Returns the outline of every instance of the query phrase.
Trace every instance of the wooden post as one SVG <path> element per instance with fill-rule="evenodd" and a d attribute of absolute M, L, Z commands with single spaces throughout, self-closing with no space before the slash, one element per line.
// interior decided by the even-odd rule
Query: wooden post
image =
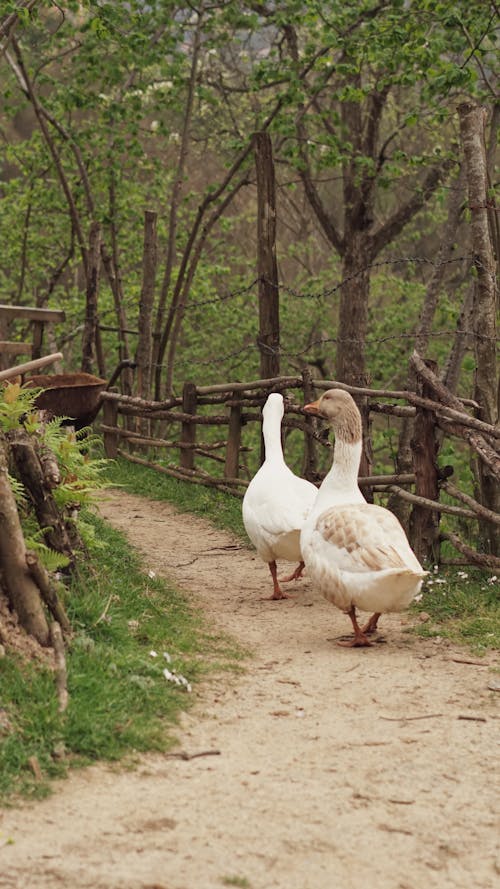
<path fill-rule="evenodd" d="M 33 323 L 33 335 L 32 358 L 37 359 L 41 357 L 42 351 L 43 340 L 44 326 L 44 322 L 36 320 Z"/>
<path fill-rule="evenodd" d="M 185 382 L 183 389 L 183 400 L 182 409 L 184 413 L 192 415 L 196 414 L 197 406 L 197 396 L 196 385 L 191 382 Z M 196 438 L 196 424 L 189 421 L 182 421 L 181 426 L 181 443 L 186 444 L 194 445 Z M 180 466 L 189 469 L 194 469 L 194 448 L 190 447 L 180 447 Z"/>
<path fill-rule="evenodd" d="M 136 354 L 137 368 L 137 395 L 147 401 L 151 396 L 152 368 L 152 317 L 157 260 L 157 213 L 145 210 L 144 225 L 143 264 L 142 283 L 139 306 L 139 336 Z M 148 438 L 151 432 L 151 425 L 149 420 L 138 420 L 137 429 Z"/>
<path fill-rule="evenodd" d="M 417 407 L 413 436 L 410 443 L 413 456 L 413 464 L 415 476 L 415 494 L 439 502 L 438 468 L 437 463 L 438 444 L 435 432 L 435 419 L 432 411 Z M 440 513 L 415 503 L 410 516 L 409 531 L 411 544 L 420 562 L 429 561 L 436 565 L 439 561 L 439 529 Z M 417 378 L 416 392 L 424 397 L 432 397 L 427 384 Z M 434 372 L 437 368 L 436 362 L 428 360 L 424 363 Z"/>
<path fill-rule="evenodd" d="M 93 222 L 90 227 L 89 240 L 86 300 L 85 318 L 82 345 L 82 357 L 81 370 L 88 373 L 92 373 L 95 356 L 97 327 L 98 323 L 98 295 L 100 252 L 101 232 L 99 223 Z"/>
<path fill-rule="evenodd" d="M 228 435 L 224 473 L 224 478 L 237 478 L 239 474 L 239 453 L 241 441 L 241 407 L 234 405 L 230 408 Z M 232 397 L 237 399 L 237 393 L 233 393 Z"/>
<path fill-rule="evenodd" d="M 260 373 L 262 378 L 266 379 L 280 376 L 280 363 L 279 292 L 276 253 L 276 211 L 275 180 L 271 138 L 267 132 L 256 132 L 254 136 L 254 150 L 257 180 L 257 235 L 259 294 L 259 329 L 258 344 L 260 352 Z"/>
<path fill-rule="evenodd" d="M 105 399 L 103 403 L 103 424 L 108 427 L 116 428 L 118 425 L 118 405 L 116 400 L 109 399 Z M 117 433 L 106 430 L 103 436 L 104 448 L 107 459 L 116 459 L 118 452 L 119 437 Z"/>
<path fill-rule="evenodd" d="M 317 448 L 315 439 L 309 434 L 309 430 L 316 430 L 317 421 L 313 416 L 308 414 L 304 419 L 306 430 L 304 436 L 304 452 L 303 475 L 307 480 L 314 482 L 318 480 L 317 471 Z M 315 393 L 312 381 L 312 375 L 309 368 L 304 368 L 302 375 L 303 382 L 304 404 L 310 403 L 315 400 Z"/>

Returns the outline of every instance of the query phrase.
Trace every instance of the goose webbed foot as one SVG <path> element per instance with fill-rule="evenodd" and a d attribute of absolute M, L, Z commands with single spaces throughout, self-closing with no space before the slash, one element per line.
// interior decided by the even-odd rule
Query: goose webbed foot
<path fill-rule="evenodd" d="M 285 583 L 300 579 L 302 577 L 305 564 L 302 560 L 295 570 L 290 574 L 283 577 L 279 579 L 281 583 Z"/>
<path fill-rule="evenodd" d="M 365 625 L 361 628 L 361 632 L 365 635 L 371 635 L 375 633 L 377 629 L 378 620 L 382 613 L 374 613 L 369 619 Z"/>
<path fill-rule="evenodd" d="M 280 586 L 277 576 L 277 572 L 276 561 L 268 562 L 269 569 L 273 580 L 273 594 L 268 597 L 264 597 L 265 600 L 276 600 L 289 599 L 294 597 L 283 591 Z"/>
<path fill-rule="evenodd" d="M 355 607 L 351 606 L 347 613 L 351 620 L 354 631 L 354 638 L 347 640 L 341 640 L 337 641 L 337 644 L 342 647 L 371 647 L 372 644 L 367 637 L 363 629 L 360 628 L 357 621 Z"/>

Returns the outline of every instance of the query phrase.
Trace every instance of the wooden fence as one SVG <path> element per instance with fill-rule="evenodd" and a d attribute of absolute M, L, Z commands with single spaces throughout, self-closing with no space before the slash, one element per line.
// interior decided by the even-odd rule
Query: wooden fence
<path fill-rule="evenodd" d="M 386 415 L 403 420 L 414 420 L 411 440 L 412 472 L 359 477 L 359 484 L 369 500 L 374 492 L 385 492 L 411 510 L 408 526 L 411 541 L 419 557 L 438 562 L 440 541 L 449 540 L 461 556 L 447 561 L 454 564 L 475 564 L 497 570 L 500 566 L 500 558 L 479 552 L 452 532 L 440 530 L 440 515 L 445 514 L 479 522 L 498 532 L 500 516 L 450 483 L 453 467 L 439 468 L 437 462 L 438 440 L 445 435 L 457 436 L 485 463 L 493 476 L 500 481 L 499 430 L 470 414 L 479 408 L 471 400 L 459 400 L 445 389 L 424 361 L 415 353 L 412 360 L 419 379 L 418 391 L 375 390 L 348 386 L 338 382 L 312 379 L 309 370 L 301 375 L 206 386 L 185 383 L 182 396 L 155 402 L 111 392 L 103 392 L 104 408 L 100 430 L 104 437 L 106 455 L 111 458 L 121 455 L 129 461 L 151 467 L 172 477 L 220 489 L 242 497 L 251 476 L 246 466 L 245 457 L 250 448 L 244 442 L 244 428 L 248 423 L 261 423 L 261 409 L 270 392 L 286 392 L 283 431 L 298 429 L 303 436 L 303 475 L 317 484 L 321 479 L 321 448 L 331 448 L 325 423 L 304 413 L 301 406 L 322 391 L 335 387 L 342 388 L 368 403 L 370 416 Z M 459 504 L 441 502 L 440 491 L 444 491 Z M 200 457 L 214 465 L 210 472 L 198 465 Z M 155 462 L 160 451 L 169 453 L 169 461 Z M 212 429 L 211 435 L 202 436 L 202 429 Z M 222 433 L 214 438 L 213 429 Z"/>

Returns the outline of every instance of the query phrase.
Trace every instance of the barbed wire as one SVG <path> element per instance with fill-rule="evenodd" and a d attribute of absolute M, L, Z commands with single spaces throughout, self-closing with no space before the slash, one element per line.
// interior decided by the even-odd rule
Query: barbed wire
<path fill-rule="evenodd" d="M 281 358 L 292 360 L 300 358 L 310 352 L 317 346 L 321 346 L 345 344 L 359 344 L 359 340 L 351 338 L 333 337 L 322 337 L 309 343 L 305 348 L 295 351 L 289 351 L 281 347 L 275 348 L 256 339 L 255 341 L 230 352 L 222 356 L 207 358 L 181 358 L 176 361 L 176 367 L 190 366 L 194 365 L 207 367 L 219 365 L 236 357 L 241 357 L 241 364 L 247 355 L 254 353 L 256 349 Z M 399 340 L 415 340 L 415 332 L 391 334 L 380 337 L 368 337 L 365 341 L 365 347 L 380 345 L 390 341 Z M 446 337 L 455 338 L 457 334 L 457 329 L 437 331 L 429 334 L 429 339 L 437 339 Z M 495 337 L 464 331 L 464 336 L 474 337 L 485 341 L 500 342 L 500 337 Z M 165 364 L 156 364 L 155 367 L 167 368 Z"/>
<path fill-rule="evenodd" d="M 280 291 L 301 299 L 313 299 L 318 300 L 326 298 L 341 289 L 346 284 L 371 270 L 387 266 L 394 266 L 408 263 L 428 265 L 438 268 L 442 266 L 464 262 L 471 262 L 474 258 L 472 254 L 467 254 L 439 261 L 423 257 L 399 257 L 375 262 L 361 268 L 348 277 L 344 278 L 331 287 L 323 289 L 317 292 L 303 292 L 282 282 L 276 283 L 264 276 L 258 276 L 249 284 L 233 291 L 229 291 L 207 299 L 191 301 L 187 303 L 186 309 L 196 308 L 219 303 L 252 291 L 261 281 L 272 287 L 276 287 Z"/>

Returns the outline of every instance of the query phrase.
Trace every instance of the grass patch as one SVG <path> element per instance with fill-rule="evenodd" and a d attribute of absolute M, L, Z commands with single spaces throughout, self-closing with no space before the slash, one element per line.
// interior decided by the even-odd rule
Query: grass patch
<path fill-rule="evenodd" d="M 165 679 L 163 669 L 174 670 L 195 688 L 200 678 L 210 670 L 233 666 L 241 653 L 223 638 L 212 636 L 203 626 L 201 617 L 177 590 L 160 578 L 148 576 L 121 533 L 116 531 L 91 514 L 85 517 L 95 534 L 91 559 L 82 563 L 68 593 L 66 605 L 75 634 L 67 652 L 69 707 L 63 715 L 58 712 L 53 676 L 50 668 L 6 656 L 0 660 L 0 799 L 4 801 L 16 793 L 40 797 L 50 790 L 50 779 L 65 775 L 70 766 L 79 766 L 98 760 L 114 761 L 141 751 L 164 751 L 172 745 L 180 711 L 189 708 L 193 696 L 185 688 Z M 37 780 L 30 766 L 30 758 L 36 757 L 44 780 Z"/>
<path fill-rule="evenodd" d="M 488 650 L 500 648 L 500 607 L 499 582 L 495 575 L 471 567 L 460 570 L 443 568 L 426 580 L 422 589 L 422 599 L 411 607 L 414 611 L 427 613 L 431 619 L 413 628 L 412 632 L 424 637 L 433 637 L 440 636 L 468 646 L 477 654 L 485 654 Z"/>

